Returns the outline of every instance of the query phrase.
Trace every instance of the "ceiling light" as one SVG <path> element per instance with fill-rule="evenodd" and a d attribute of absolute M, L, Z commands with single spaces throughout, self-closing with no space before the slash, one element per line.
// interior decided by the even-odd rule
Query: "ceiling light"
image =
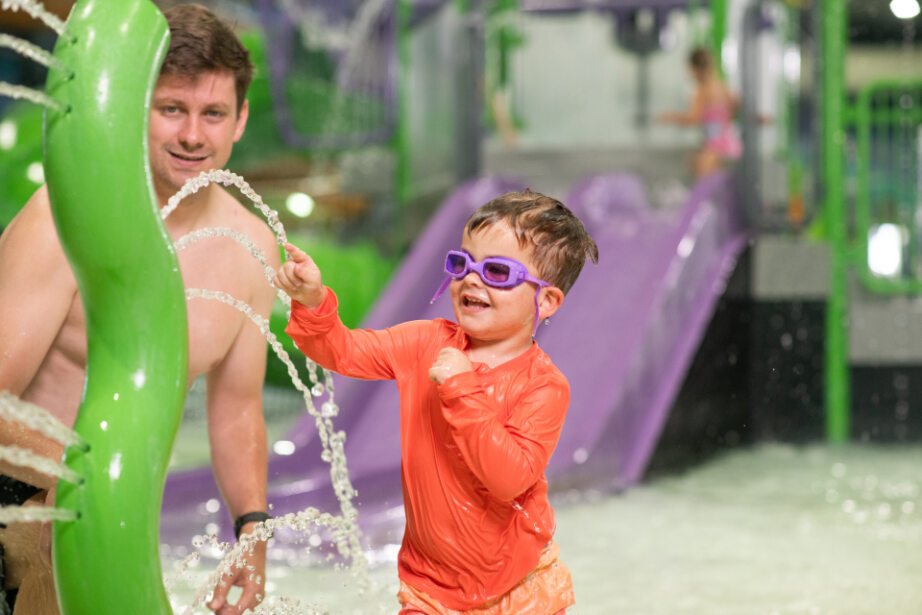
<path fill-rule="evenodd" d="M 890 5 L 890 9 L 897 18 L 904 19 L 910 19 L 914 18 L 920 14 L 920 6 L 918 0 L 891 0 Z"/>

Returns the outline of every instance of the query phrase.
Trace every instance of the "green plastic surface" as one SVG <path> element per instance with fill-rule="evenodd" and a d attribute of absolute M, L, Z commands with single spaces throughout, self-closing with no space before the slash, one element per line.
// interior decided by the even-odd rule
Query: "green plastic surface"
<path fill-rule="evenodd" d="M 187 329 L 185 295 L 175 253 L 161 220 L 150 177 L 147 134 L 150 98 L 169 39 L 166 20 L 148 0 L 81 0 L 75 4 L 54 53 L 74 74 L 50 71 L 46 92 L 68 108 L 63 112 L 47 110 L 44 125 L 44 167 L 58 233 L 79 285 L 87 320 L 88 358 L 85 392 L 74 428 L 89 445 L 88 452 L 69 447 L 64 462 L 86 480 L 81 485 L 59 482 L 55 506 L 78 511 L 78 521 L 54 523 L 52 548 L 58 598 L 63 615 L 166 614 L 171 612 L 162 580 L 158 539 L 160 510 L 168 460 L 181 416 L 187 375 Z"/>

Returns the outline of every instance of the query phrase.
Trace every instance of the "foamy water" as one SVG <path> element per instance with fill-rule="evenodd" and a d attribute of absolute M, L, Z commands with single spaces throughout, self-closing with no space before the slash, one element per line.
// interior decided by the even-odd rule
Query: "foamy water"
<path fill-rule="evenodd" d="M 573 573 L 577 602 L 569 615 L 865 615 L 914 615 L 922 611 L 922 447 L 849 445 L 845 447 L 766 445 L 727 453 L 677 476 L 658 479 L 617 496 L 582 495 L 578 498 L 557 498 L 558 540 L 562 557 Z M 290 567 L 269 564 L 267 593 L 295 598 L 306 604 L 319 604 L 330 613 L 397 613 L 394 549 L 370 570 L 376 589 L 360 597 L 348 574 L 323 566 Z M 192 594 L 188 587 L 206 576 L 212 563 L 204 562 L 174 588 L 179 602 Z M 165 561 L 166 575 L 174 562 Z"/>

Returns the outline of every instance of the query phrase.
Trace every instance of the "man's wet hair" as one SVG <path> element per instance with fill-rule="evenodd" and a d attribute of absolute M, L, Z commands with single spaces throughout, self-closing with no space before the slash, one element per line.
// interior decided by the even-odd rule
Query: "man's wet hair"
<path fill-rule="evenodd" d="M 230 27 L 206 7 L 199 4 L 177 4 L 163 11 L 170 29 L 170 44 L 161 69 L 162 74 L 196 78 L 203 73 L 227 71 L 234 75 L 237 113 L 241 111 L 253 74 L 253 67 L 247 50 Z"/>

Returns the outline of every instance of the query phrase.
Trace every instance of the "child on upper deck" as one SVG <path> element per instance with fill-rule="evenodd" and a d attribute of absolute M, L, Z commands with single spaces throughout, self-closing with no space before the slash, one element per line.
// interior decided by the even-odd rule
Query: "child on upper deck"
<path fill-rule="evenodd" d="M 289 260 L 281 267 L 274 282 L 294 299 L 288 332 L 301 350 L 323 367 L 358 379 L 396 379 L 400 394 L 402 475 L 406 528 L 398 560 L 401 615 L 470 613 L 551 615 L 561 613 L 574 602 L 570 572 L 557 558 L 558 548 L 552 541 L 556 520 L 548 499 L 545 469 L 559 439 L 569 401 L 568 382 L 533 339 L 539 321 L 555 313 L 588 258 L 597 263 L 597 246 L 571 211 L 553 198 L 530 191 L 503 195 L 478 209 L 465 224 L 460 249 L 449 251 L 444 262 L 446 278 L 432 301 L 449 288 L 457 324 L 448 320 L 412 321 L 382 330 L 350 330 L 338 319 L 336 294 L 322 284 L 320 271 L 307 254 L 288 244 Z"/>

